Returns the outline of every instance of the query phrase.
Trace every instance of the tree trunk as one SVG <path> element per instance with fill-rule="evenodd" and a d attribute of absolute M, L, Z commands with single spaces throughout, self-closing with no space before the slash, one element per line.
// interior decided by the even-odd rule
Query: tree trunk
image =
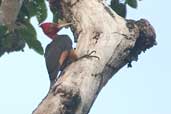
<path fill-rule="evenodd" d="M 92 53 L 92 55 L 97 57 L 84 58 L 78 61 L 74 62 L 65 69 L 64 73 L 57 81 L 48 94 L 45 98 L 35 110 L 32 114 L 88 114 L 88 113 L 98 94 L 102 88 L 115 73 L 121 68 L 128 63 L 130 64 L 132 60 L 137 60 L 138 54 L 153 46 L 155 43 L 155 34 L 154 30 L 147 20 L 143 19 L 138 21 L 128 20 L 123 19 L 114 12 L 100 0 L 61 0 L 62 9 L 66 20 L 71 21 L 75 23 L 72 27 L 72 32 L 73 30 L 75 38 L 78 41 L 76 51 L 79 56 L 85 55 L 94 51 L 97 53 Z"/>
<path fill-rule="evenodd" d="M 23 0 L 2 0 L 2 3 L 0 5 L 0 25 L 1 25 L 5 24 L 11 31 L 14 30 L 15 26 L 15 22 L 17 18 L 19 12 L 23 2 Z"/>
<path fill-rule="evenodd" d="M 91 57 L 82 59 L 78 61 L 74 62 L 66 68 L 63 74 L 57 81 L 48 94 L 45 98 L 35 110 L 32 114 L 88 114 L 88 113 L 98 94 L 102 88 L 115 73 L 121 68 L 128 63 L 130 67 L 131 61 L 136 60 L 139 54 L 147 49 L 151 47 L 155 44 L 155 32 L 153 28 L 146 19 L 142 19 L 138 21 L 128 20 L 123 19 L 114 12 L 100 0 L 60 0 L 62 8 L 63 15 L 67 21 L 71 21 L 75 23 L 72 27 L 73 32 L 76 40 L 78 41 L 76 51 L 79 57 L 89 53 L 94 52 Z M 0 8 L 0 25 L 4 24 L 7 25 L 10 30 L 14 30 L 15 21 L 23 1 L 24 0 L 2 0 Z"/>

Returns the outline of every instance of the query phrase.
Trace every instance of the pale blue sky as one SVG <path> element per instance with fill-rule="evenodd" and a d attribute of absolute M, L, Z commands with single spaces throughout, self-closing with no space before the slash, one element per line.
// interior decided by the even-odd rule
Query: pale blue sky
<path fill-rule="evenodd" d="M 158 45 L 144 53 L 139 56 L 138 62 L 133 62 L 133 68 L 129 68 L 125 67 L 120 70 L 109 82 L 103 89 L 97 99 L 90 112 L 90 114 L 171 114 L 171 66 L 171 52 L 169 51 L 171 48 L 171 44 L 170 46 L 171 39 L 169 35 L 171 31 L 169 28 L 171 25 L 171 14 L 169 13 L 171 10 L 170 6 L 171 2 L 168 0 L 162 3 L 161 0 L 144 0 L 141 2 L 139 2 L 139 6 L 137 10 L 129 8 L 128 14 L 128 18 L 135 19 L 145 18 L 149 20 L 154 27 L 156 31 L 157 35 L 157 39 Z M 49 81 L 48 76 L 45 65 L 43 56 L 41 56 L 26 47 L 24 52 L 18 52 L 6 54 L 0 58 L 0 114 L 31 114 L 31 113 L 41 101 L 48 92 L 49 85 Z M 42 43 L 44 48 L 50 41 L 42 32 L 38 27 L 38 23 L 34 19 L 32 20 L 38 32 L 38 38 Z M 61 33 L 66 33 L 71 35 L 71 31 L 70 33 L 69 30 L 62 30 Z M 51 20 L 52 16 L 50 15 L 47 20 Z"/>

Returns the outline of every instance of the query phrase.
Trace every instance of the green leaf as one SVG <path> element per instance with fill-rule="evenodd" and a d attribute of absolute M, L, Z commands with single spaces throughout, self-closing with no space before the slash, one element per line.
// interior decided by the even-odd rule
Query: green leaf
<path fill-rule="evenodd" d="M 118 0 L 112 0 L 111 3 L 110 7 L 119 15 L 125 18 L 127 13 L 126 4 L 118 2 L 120 1 Z"/>
<path fill-rule="evenodd" d="M 111 4 L 116 5 L 120 3 L 119 0 L 111 0 Z"/>
<path fill-rule="evenodd" d="M 137 8 L 138 6 L 137 0 L 126 0 L 126 2 L 125 3 L 129 5 L 129 6 L 133 8 Z"/>
<path fill-rule="evenodd" d="M 32 17 L 36 15 L 36 5 L 33 1 L 25 0 L 24 4 L 27 9 L 29 13 L 30 17 Z"/>
<path fill-rule="evenodd" d="M 38 20 L 39 23 L 43 22 L 47 17 L 47 11 L 46 7 L 45 2 L 44 0 L 36 0 L 37 2 L 36 12 L 36 16 Z"/>
<path fill-rule="evenodd" d="M 17 20 L 20 21 L 18 20 L 22 21 L 20 20 L 30 19 L 31 17 L 29 13 L 29 11 L 26 5 L 26 1 L 25 0 L 22 6 L 18 15 L 18 16 Z"/>
<path fill-rule="evenodd" d="M 36 32 L 34 28 L 31 24 L 27 22 L 28 23 L 24 23 L 25 25 L 25 27 L 23 28 L 18 29 L 18 32 L 21 38 L 23 38 L 27 44 L 28 44 L 29 48 L 33 49 L 38 53 L 42 55 L 44 54 L 43 48 L 40 42 L 41 41 L 38 41 L 36 36 Z"/>

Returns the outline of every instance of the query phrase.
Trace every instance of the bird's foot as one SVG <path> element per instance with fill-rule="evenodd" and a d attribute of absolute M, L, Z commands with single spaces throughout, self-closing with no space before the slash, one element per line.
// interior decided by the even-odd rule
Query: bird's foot
<path fill-rule="evenodd" d="M 99 59 L 97 60 L 101 59 L 97 56 L 91 54 L 96 53 L 96 51 L 93 51 L 88 54 L 84 55 L 80 57 L 75 61 L 77 61 L 84 58 L 92 58 L 93 57 Z"/>

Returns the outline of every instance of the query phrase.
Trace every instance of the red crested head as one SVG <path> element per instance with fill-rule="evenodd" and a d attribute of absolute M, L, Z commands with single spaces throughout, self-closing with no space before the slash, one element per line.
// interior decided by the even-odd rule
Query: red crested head
<path fill-rule="evenodd" d="M 73 23 L 66 23 L 62 24 L 47 22 L 43 23 L 39 26 L 43 29 L 43 31 L 47 36 L 53 40 L 53 39 L 57 37 L 54 37 L 58 34 L 57 33 L 61 28 L 72 24 Z"/>
<path fill-rule="evenodd" d="M 42 23 L 40 26 L 45 34 L 49 37 L 49 38 L 54 39 L 56 35 L 59 30 L 58 25 L 59 24 L 55 23 L 45 22 L 47 23 Z"/>

